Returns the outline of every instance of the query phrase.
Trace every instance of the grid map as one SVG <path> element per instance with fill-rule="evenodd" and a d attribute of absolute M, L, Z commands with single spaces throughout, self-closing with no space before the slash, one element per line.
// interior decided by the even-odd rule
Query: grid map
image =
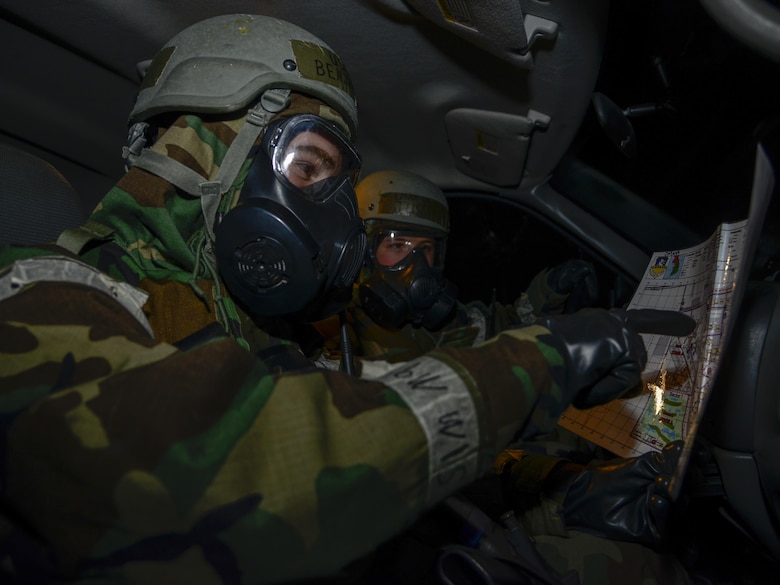
<path fill-rule="evenodd" d="M 697 329 L 686 338 L 642 334 L 648 353 L 648 360 L 643 375 L 642 391 L 638 396 L 613 401 L 605 405 L 583 411 L 570 407 L 559 420 L 562 426 L 623 457 L 639 455 L 653 449 L 659 450 L 672 441 L 683 439 L 695 428 L 699 409 L 711 386 L 717 366 L 721 336 L 724 331 L 735 283 L 735 275 L 744 245 L 747 220 L 735 223 L 722 224 L 706 242 L 694 248 L 654 253 L 628 309 L 649 308 L 675 310 L 688 314 L 697 321 Z"/>
<path fill-rule="evenodd" d="M 653 254 L 628 308 L 650 308 L 680 311 L 689 315 L 698 322 L 695 331 L 685 338 L 642 334 L 648 353 L 648 360 L 642 376 L 643 384 L 636 396 L 614 400 L 605 405 L 585 410 L 569 407 L 558 421 L 561 426 L 622 457 L 638 456 L 652 450 L 660 450 L 669 443 L 679 439 L 685 441 L 671 489 L 673 494 L 678 493 L 696 432 L 719 367 L 721 350 L 725 345 L 743 294 L 745 282 L 774 186 L 774 174 L 766 153 L 760 143 L 757 148 L 749 215 L 747 220 L 721 224 L 707 241 L 697 246 L 680 250 L 657 252 Z"/>

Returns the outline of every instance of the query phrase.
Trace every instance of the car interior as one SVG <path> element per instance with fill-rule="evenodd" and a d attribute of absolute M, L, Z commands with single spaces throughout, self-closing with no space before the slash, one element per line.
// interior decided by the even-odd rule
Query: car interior
<path fill-rule="evenodd" d="M 201 0 L 82 0 L 78 2 L 0 0 L 1 71 L 0 112 L 0 244 L 52 242 L 63 229 L 80 225 L 123 172 L 122 149 L 127 139 L 127 121 L 146 63 L 169 38 L 193 22 L 225 12 L 263 14 L 294 22 L 325 40 L 344 61 L 357 92 L 360 125 L 355 144 L 363 159 L 362 175 L 394 168 L 423 174 L 441 187 L 449 200 L 451 219 L 445 275 L 457 285 L 460 299 L 512 303 L 539 270 L 575 257 L 593 263 L 599 278 L 599 297 L 570 303 L 567 312 L 587 306 L 622 307 L 628 303 L 653 251 L 682 249 L 705 241 L 719 224 L 748 216 L 757 144 L 765 150 L 776 175 L 780 167 L 780 2 L 773 0 L 235 0 L 226 3 Z M 780 565 L 780 329 L 780 208 L 776 182 L 744 283 L 744 294 L 703 421 L 676 513 L 679 529 L 669 543 L 699 584 L 775 583 Z"/>

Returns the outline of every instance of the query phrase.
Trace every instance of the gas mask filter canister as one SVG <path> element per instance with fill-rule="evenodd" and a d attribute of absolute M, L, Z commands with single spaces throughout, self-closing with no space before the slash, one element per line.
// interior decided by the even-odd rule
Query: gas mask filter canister
<path fill-rule="evenodd" d="M 264 316 L 289 316 L 308 322 L 323 319 L 343 309 L 350 298 L 352 285 L 364 260 L 366 245 L 365 226 L 359 216 L 353 185 L 360 171 L 360 158 L 344 134 L 333 124 L 315 115 L 303 114 L 277 121 L 267 128 L 260 148 L 254 158 L 236 206 L 227 213 L 215 229 L 217 263 L 222 277 L 231 293 L 252 312 Z"/>

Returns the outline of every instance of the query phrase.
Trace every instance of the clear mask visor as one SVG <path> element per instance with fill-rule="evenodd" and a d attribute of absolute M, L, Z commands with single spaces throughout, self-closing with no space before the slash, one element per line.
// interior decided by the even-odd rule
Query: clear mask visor
<path fill-rule="evenodd" d="M 325 199 L 341 181 L 345 177 L 354 185 L 358 180 L 361 164 L 360 157 L 344 133 L 339 130 L 337 126 L 318 116 L 307 114 L 290 117 L 283 121 L 274 131 L 269 143 L 274 171 L 279 178 L 303 192 L 306 197 L 314 201 Z"/>
<path fill-rule="evenodd" d="M 410 256 L 413 250 L 417 251 L 417 256 L 425 259 L 429 267 L 436 269 L 443 269 L 445 249 L 445 236 L 431 233 L 402 231 L 393 229 L 383 229 L 375 233 L 372 239 L 372 254 L 377 265 L 395 270 L 402 270 L 406 268 L 411 260 Z"/>

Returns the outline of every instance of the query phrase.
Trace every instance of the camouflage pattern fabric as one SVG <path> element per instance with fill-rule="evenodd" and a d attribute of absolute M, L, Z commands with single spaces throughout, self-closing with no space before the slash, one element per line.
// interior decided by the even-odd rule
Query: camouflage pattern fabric
<path fill-rule="evenodd" d="M 566 529 L 561 519 L 561 502 L 533 495 L 532 503 L 517 510 L 519 518 L 533 539 L 542 558 L 559 576 L 576 570 L 580 585 L 615 583 L 623 585 L 689 585 L 691 581 L 681 562 L 670 553 L 662 553 L 634 543 L 613 541 Z M 356 295 L 347 311 L 353 348 L 360 358 L 393 362 L 413 359 L 437 347 L 469 347 L 485 338 L 489 326 L 495 333 L 533 321 L 536 315 L 546 311 L 561 313 L 567 296 L 554 293 L 545 283 L 546 270 L 542 270 L 533 280 L 528 293 L 509 306 L 476 302 L 466 305 L 458 303 L 455 315 L 441 330 L 433 332 L 409 325 L 400 330 L 386 329 L 376 324 L 360 307 Z M 452 518 L 428 517 L 394 540 L 392 548 L 382 549 L 383 556 L 373 559 L 374 566 L 356 568 L 367 572 L 363 579 L 353 576 L 345 582 L 393 583 L 377 574 L 391 574 L 409 584 L 427 583 L 434 577 L 431 572 L 439 547 L 452 542 L 446 539 L 454 534 L 438 535 L 434 546 L 430 544 L 434 521 L 446 526 Z M 549 473 L 565 459 L 585 463 L 600 458 L 607 459 L 614 456 L 571 432 L 556 425 L 549 433 L 514 442 L 494 463 L 494 471 L 501 458 L 510 458 L 513 452 L 522 457 L 522 481 L 529 493 L 538 494 Z M 477 492 L 479 504 L 492 511 L 495 521 L 505 510 L 501 505 L 502 497 L 496 491 L 481 491 L 494 480 L 489 476 L 468 486 L 465 493 L 473 497 Z M 331 338 L 324 351 L 332 359 L 338 359 L 339 349 L 336 338 Z M 423 553 L 426 545 L 433 549 Z"/>
<path fill-rule="evenodd" d="M 46 583 L 203 584 L 274 583 L 331 574 L 412 524 L 425 508 L 483 474 L 511 435 L 529 437 L 548 432 L 567 403 L 558 384 L 562 359 L 538 327 L 512 331 L 473 349 L 440 348 L 413 362 L 400 364 L 369 380 L 312 368 L 278 374 L 253 354 L 271 333 L 247 331 L 255 323 L 242 317 L 217 278 L 207 251 L 199 202 L 145 171 L 132 168 L 103 199 L 84 228 L 94 237 L 81 256 L 86 263 L 148 294 L 141 321 L 113 296 L 86 283 L 44 278 L 23 284 L 11 282 L 7 269 L 18 259 L 71 254 L 55 246 L 0 249 L 0 401 L 0 576 L 3 582 Z M 215 121 L 182 115 L 162 131 L 155 147 L 210 179 L 242 120 Z M 458 393 L 458 410 L 443 420 L 447 430 L 469 427 L 473 444 L 460 444 L 450 452 L 422 413 L 426 403 Z M 221 204 L 228 210 L 240 191 L 242 174 Z M 215 325 L 226 334 L 197 339 L 191 335 Z"/>
<path fill-rule="evenodd" d="M 533 323 L 534 311 L 527 296 L 523 294 L 511 305 L 492 303 L 488 306 L 478 300 L 467 304 L 457 303 L 454 316 L 438 331 L 429 331 L 422 327 L 416 327 L 409 324 L 398 330 L 384 328 L 376 324 L 365 312 L 359 304 L 356 287 L 350 304 L 345 311 L 349 328 L 350 341 L 356 356 L 361 359 L 386 361 L 396 363 L 413 359 L 437 347 L 470 347 L 510 328 Z M 339 361 L 341 354 L 340 340 L 336 316 L 326 322 L 318 323 L 317 327 L 325 339 L 322 351 L 327 359 Z"/>
<path fill-rule="evenodd" d="M 411 524 L 428 502 L 428 444 L 419 422 L 396 391 L 384 384 L 317 369 L 273 377 L 261 361 L 227 337 L 184 351 L 150 337 L 143 327 L 109 296 L 82 285 L 40 282 L 0 303 L 2 330 L 2 441 L 3 565 L 41 583 L 51 574 L 83 578 L 103 576 L 116 582 L 269 583 L 332 572 Z M 481 432 L 475 475 L 460 477 L 446 488 L 452 492 L 485 470 L 500 447 L 499 435 L 521 429 L 530 435 L 550 429 L 563 407 L 549 376 L 548 353 L 529 332 L 520 330 L 474 350 L 436 350 L 428 356 L 458 364 L 459 375 L 473 388 Z"/>
<path fill-rule="evenodd" d="M 255 351 L 263 347 L 251 346 L 242 330 L 254 326 L 231 299 L 219 279 L 215 262 L 211 255 L 199 198 L 181 193 L 167 181 L 138 168 L 131 168 L 104 197 L 90 216 L 86 229 L 96 233 L 95 243 L 81 255 L 84 260 L 113 276 L 139 287 L 150 294 L 145 310 L 157 337 L 163 341 L 176 342 L 214 322 L 220 323 L 240 345 Z M 228 148 L 245 122 L 245 115 L 229 119 L 210 120 L 191 115 L 182 115 L 160 130 L 152 149 L 183 164 L 209 180 L 215 179 Z M 280 114 L 286 116 L 305 113 L 315 114 L 347 127 L 338 114 L 320 101 L 293 93 L 289 107 Z M 237 178 L 222 200 L 218 212 L 225 213 L 235 205 L 252 160 L 248 158 Z M 267 343 L 281 343 L 271 335 Z"/>
<path fill-rule="evenodd" d="M 559 574 L 564 574 L 572 570 L 577 572 L 581 585 L 600 585 L 611 583 L 630 585 L 692 585 L 692 581 L 676 557 L 671 553 L 658 553 L 635 543 L 612 541 L 579 532 L 572 531 L 565 537 L 551 535 L 533 534 L 537 550 L 547 564 Z"/>

